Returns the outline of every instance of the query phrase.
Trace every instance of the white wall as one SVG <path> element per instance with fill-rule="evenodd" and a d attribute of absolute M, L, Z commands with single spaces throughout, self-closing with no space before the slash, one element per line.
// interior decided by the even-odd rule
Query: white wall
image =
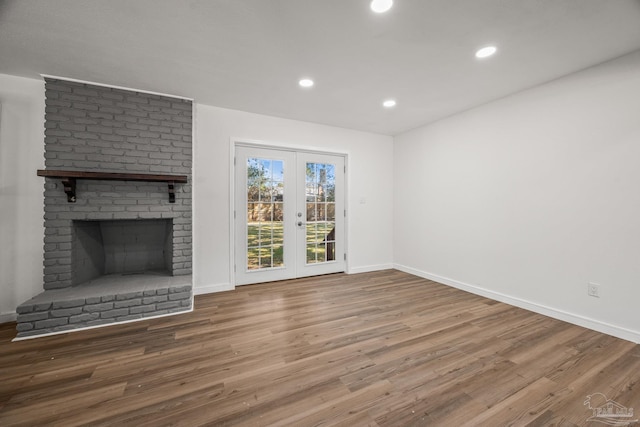
<path fill-rule="evenodd" d="M 202 105 L 196 105 L 194 170 L 194 281 L 196 294 L 231 288 L 229 242 L 230 230 L 230 152 L 233 138 L 262 141 L 273 144 L 348 153 L 348 175 L 347 228 L 348 234 L 349 272 L 360 272 L 392 267 L 393 258 L 392 239 L 392 170 L 393 142 L 392 137 L 327 126 Z M 367 203 L 361 204 L 363 198 Z"/>
<path fill-rule="evenodd" d="M 15 308 L 21 303 L 42 291 L 43 251 L 43 178 L 36 176 L 36 170 L 44 168 L 44 82 L 0 74 L 0 289 L 0 323 L 15 319 Z"/>
<path fill-rule="evenodd" d="M 640 338 L 640 320 L 637 307 L 640 300 L 640 51 L 632 54 L 480 107 L 401 135 L 395 139 L 394 228 L 395 262 L 398 268 L 638 342 Z M 600 283 L 601 298 L 587 297 L 587 282 Z"/>

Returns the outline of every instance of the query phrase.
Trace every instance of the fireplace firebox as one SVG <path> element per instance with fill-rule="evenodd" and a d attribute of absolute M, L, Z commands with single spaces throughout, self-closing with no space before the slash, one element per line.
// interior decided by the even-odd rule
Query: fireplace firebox
<path fill-rule="evenodd" d="M 173 247 L 172 243 L 173 225 L 171 219 L 78 221 L 73 221 L 72 262 L 72 286 L 78 286 L 83 283 L 101 276 L 113 274 L 120 275 L 147 274 L 155 274 L 172 275 Z"/>

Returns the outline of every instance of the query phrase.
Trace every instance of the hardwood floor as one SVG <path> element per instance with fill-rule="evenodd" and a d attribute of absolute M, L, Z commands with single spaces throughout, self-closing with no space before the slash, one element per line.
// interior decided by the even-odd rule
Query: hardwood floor
<path fill-rule="evenodd" d="M 583 403 L 589 394 L 598 393 L 640 413 L 640 346 L 631 343 L 477 296 L 397 271 L 387 271 L 354 275 L 341 274 L 242 287 L 234 291 L 196 297 L 194 313 L 12 343 L 14 324 L 0 325 L 0 425 L 80 425 L 157 426 L 162 425 L 281 426 L 418 426 L 587 425 L 592 412 Z"/>

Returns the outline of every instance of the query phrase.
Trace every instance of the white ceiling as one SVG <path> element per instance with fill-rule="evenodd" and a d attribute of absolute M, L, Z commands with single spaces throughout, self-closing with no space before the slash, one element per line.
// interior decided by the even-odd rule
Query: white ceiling
<path fill-rule="evenodd" d="M 393 135 L 619 56 L 640 49 L 640 0 L 397 0 L 389 13 L 377 15 L 369 9 L 369 0 L 0 0 L 0 73 L 37 78 L 40 73 L 195 98 L 198 103 Z M 478 60 L 473 56 L 477 48 L 494 43 L 500 51 L 490 59 Z M 312 77 L 317 85 L 305 91 L 297 86 L 299 78 Z M 399 104 L 392 110 L 381 107 L 383 99 L 395 98 Z"/>

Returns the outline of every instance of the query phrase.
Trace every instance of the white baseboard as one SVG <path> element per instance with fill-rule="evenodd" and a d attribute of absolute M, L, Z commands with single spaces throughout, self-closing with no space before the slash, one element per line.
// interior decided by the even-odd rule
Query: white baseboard
<path fill-rule="evenodd" d="M 193 290 L 193 295 L 199 295 L 220 292 L 233 290 L 236 288 L 230 283 L 221 283 L 223 284 L 210 285 L 198 286 L 194 285 Z"/>
<path fill-rule="evenodd" d="M 540 314 L 590 329 L 599 332 L 636 343 L 640 343 L 640 332 L 632 330 L 562 310 L 534 303 L 515 297 L 507 295 L 438 275 L 419 270 L 395 263 L 394 268 L 401 271 L 475 294 L 534 312 Z"/>
<path fill-rule="evenodd" d="M 367 266 L 353 267 L 348 269 L 347 274 L 354 274 L 370 272 L 390 269 L 394 269 L 394 264 L 390 263 L 388 264 L 369 265 Z"/>
<path fill-rule="evenodd" d="M 229 291 L 235 289 L 234 285 L 230 283 L 220 283 L 222 284 L 206 285 L 199 285 L 201 286 L 194 285 L 193 290 L 193 295 L 200 295 L 221 292 Z M 350 268 L 347 272 L 347 274 L 353 274 L 370 272 L 384 270 L 389 269 L 393 269 L 394 265 L 391 263 L 387 264 L 382 264 L 365 266 L 357 267 Z"/>
<path fill-rule="evenodd" d="M 17 313 L 15 312 L 6 312 L 4 313 L 0 313 L 0 323 L 14 322 L 17 318 Z"/>

